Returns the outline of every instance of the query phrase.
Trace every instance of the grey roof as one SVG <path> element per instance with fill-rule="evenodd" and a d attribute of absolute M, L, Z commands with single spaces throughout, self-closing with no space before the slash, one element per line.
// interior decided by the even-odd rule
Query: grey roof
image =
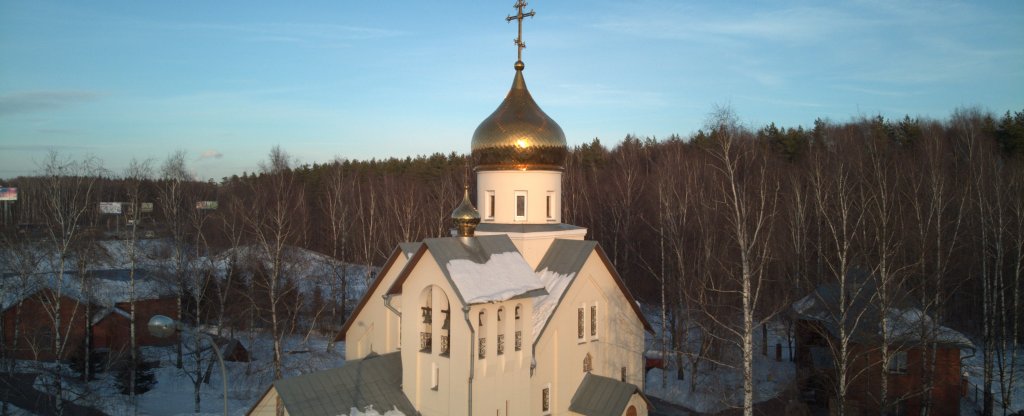
<path fill-rule="evenodd" d="M 402 369 L 400 353 L 396 352 L 378 356 L 371 356 L 361 360 L 349 361 L 342 367 L 279 380 L 274 385 L 289 414 L 293 416 L 315 416 L 348 414 L 353 407 L 363 411 L 368 405 L 381 412 L 395 408 L 408 415 L 417 414 L 413 406 L 401 390 Z"/>
<path fill-rule="evenodd" d="M 535 270 L 539 272 L 546 269 L 559 274 L 568 274 L 578 272 L 582 267 L 593 251 L 597 244 L 596 241 L 588 240 L 577 240 L 555 239 L 542 259 L 538 264 Z"/>
<path fill-rule="evenodd" d="M 571 400 L 569 410 L 581 414 L 589 416 L 618 416 L 624 413 L 632 394 L 639 394 L 646 402 L 647 399 L 637 386 L 610 378 L 587 373 L 576 392 Z M 648 400 L 648 408 L 651 405 Z"/>
<path fill-rule="evenodd" d="M 423 242 L 428 248 L 442 268 L 449 261 L 459 259 L 470 260 L 477 263 L 485 263 L 494 254 L 510 252 L 519 252 L 507 235 L 494 235 L 492 236 L 462 237 L 434 238 L 426 239 Z"/>
<path fill-rule="evenodd" d="M 580 227 L 574 225 L 558 223 L 554 224 L 508 224 L 486 223 L 482 223 L 477 226 L 476 231 L 481 232 L 513 233 L 547 232 L 558 231 L 581 230 L 586 230 L 586 228 Z"/>
<path fill-rule="evenodd" d="M 791 305 L 800 319 L 816 322 L 832 336 L 838 338 L 842 325 L 855 343 L 869 345 L 881 343 L 881 325 L 883 312 L 887 318 L 888 339 L 890 344 L 900 346 L 915 346 L 933 340 L 941 345 L 957 347 L 963 349 L 975 349 L 974 345 L 967 337 L 952 329 L 941 325 L 925 313 L 916 307 L 912 297 L 903 290 L 894 290 L 891 296 L 892 300 L 886 309 L 882 309 L 877 300 L 878 289 L 874 277 L 859 271 L 851 271 L 845 284 L 847 305 L 845 323 L 839 307 L 841 302 L 841 293 L 839 284 L 835 282 L 821 284 L 811 293 Z"/>
<path fill-rule="evenodd" d="M 411 258 L 419 249 L 423 243 L 417 242 L 403 242 L 399 243 L 399 247 L 407 259 Z"/>

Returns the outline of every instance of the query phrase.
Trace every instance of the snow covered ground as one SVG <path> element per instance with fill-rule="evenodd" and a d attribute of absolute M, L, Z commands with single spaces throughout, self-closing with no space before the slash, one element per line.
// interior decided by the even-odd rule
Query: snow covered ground
<path fill-rule="evenodd" d="M 670 354 L 666 370 L 654 368 L 648 372 L 645 382 L 645 393 L 701 413 L 715 413 L 742 405 L 742 388 L 743 384 L 742 369 L 731 365 L 739 366 L 742 361 L 739 349 L 729 348 L 722 360 L 725 364 L 715 364 L 708 360 L 702 360 L 699 364 L 693 391 L 691 387 L 694 375 L 691 371 L 688 359 L 684 357 L 683 364 L 685 369 L 683 380 L 677 377 L 677 364 L 674 354 Z M 795 379 L 795 364 L 788 360 L 789 355 L 786 346 L 785 327 L 778 323 L 769 324 L 768 343 L 768 356 L 761 355 L 763 341 L 760 328 L 756 331 L 754 339 L 755 348 L 754 371 L 755 386 L 754 397 L 755 402 L 760 402 L 777 397 L 792 386 Z M 656 313 L 646 313 L 655 331 L 660 331 L 660 316 Z M 783 351 L 782 361 L 775 361 L 775 344 L 781 344 Z M 658 336 L 648 342 L 649 351 L 660 349 Z M 693 331 L 695 339 L 697 331 Z M 659 354 L 648 354 L 654 356 Z"/>
<path fill-rule="evenodd" d="M 189 371 L 194 372 L 194 360 L 192 354 L 185 354 L 183 369 L 175 368 L 175 347 L 147 347 L 143 349 L 144 359 L 160 362 L 154 372 L 158 381 L 152 390 L 138 396 L 138 414 L 158 416 L 194 415 L 194 386 Z M 272 353 L 272 343 L 269 337 L 261 336 L 250 350 L 252 362 L 226 362 L 228 382 L 228 406 L 230 415 L 243 415 L 251 408 L 273 382 Z M 340 342 L 334 352 L 326 352 L 327 340 L 322 337 L 311 337 L 304 342 L 301 336 L 292 336 L 287 339 L 284 345 L 283 373 L 287 377 L 336 367 L 344 364 L 344 344 Z M 67 382 L 65 396 L 79 404 L 95 408 L 113 416 L 133 415 L 127 395 L 120 394 L 114 380 L 115 374 L 111 371 L 98 374 L 97 379 L 86 384 L 72 380 Z M 209 384 L 203 384 L 200 391 L 200 415 L 221 415 L 223 411 L 223 385 L 219 368 L 215 361 Z M 37 378 L 34 388 L 41 391 L 52 392 L 53 379 L 47 375 Z M 22 370 L 38 369 L 39 365 L 51 365 L 29 362 L 21 362 Z M 217 360 L 207 350 L 203 355 L 203 367 L 204 372 L 209 359 Z M 191 337 L 185 337 L 186 345 L 191 345 Z M 70 370 L 65 369 L 65 374 L 70 374 Z"/>
<path fill-rule="evenodd" d="M 981 385 L 983 387 L 983 356 L 980 351 L 972 356 L 962 360 L 962 366 L 964 371 L 968 376 L 970 384 L 967 398 L 961 400 L 961 414 L 966 415 L 980 414 L 982 403 Z M 1006 410 L 1006 414 L 1024 411 L 1024 349 L 1019 349 L 1016 353 L 1017 370 L 1014 376 L 1009 405 Z M 1002 399 L 1002 390 L 997 373 L 993 382 L 993 389 L 996 403 L 995 414 L 1003 414 Z M 1009 379 L 1009 373 L 1006 378 Z M 1009 363 L 1009 355 L 1007 358 Z"/>

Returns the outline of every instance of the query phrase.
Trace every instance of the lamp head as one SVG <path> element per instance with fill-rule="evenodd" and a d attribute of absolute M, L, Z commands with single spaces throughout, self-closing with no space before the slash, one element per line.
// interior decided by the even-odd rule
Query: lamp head
<path fill-rule="evenodd" d="M 152 335 L 161 338 L 166 338 L 172 335 L 179 330 L 179 323 L 173 319 L 169 317 L 161 315 L 154 315 L 148 323 L 149 330 Z"/>

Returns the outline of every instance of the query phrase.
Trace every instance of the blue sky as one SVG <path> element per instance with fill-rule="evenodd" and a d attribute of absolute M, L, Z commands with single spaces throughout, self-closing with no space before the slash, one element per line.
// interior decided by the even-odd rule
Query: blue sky
<path fill-rule="evenodd" d="M 131 158 L 162 160 L 177 149 L 187 151 L 190 168 L 204 180 L 254 170 L 272 146 L 279 145 L 303 162 L 467 151 L 474 128 L 502 101 L 514 74 L 516 26 L 505 22 L 514 0 L 437 2 L 369 1 L 260 2 L 256 1 L 0 1 L 0 178 L 33 173 L 49 148 L 71 157 L 98 156 L 112 173 L 119 174 Z M 609 145 L 629 134 L 660 137 L 696 132 L 714 106 L 730 105 L 744 122 L 756 128 L 771 121 L 784 126 L 811 125 L 818 116 L 841 122 L 863 115 L 945 117 L 958 107 L 977 106 L 998 113 L 1024 110 L 1024 2 L 869 1 L 863 2 L 742 1 L 730 2 L 638 0 L 577 2 L 536 0 L 529 5 L 538 15 L 524 23 L 526 79 L 535 100 L 564 128 L 571 146 L 597 137 Z"/>

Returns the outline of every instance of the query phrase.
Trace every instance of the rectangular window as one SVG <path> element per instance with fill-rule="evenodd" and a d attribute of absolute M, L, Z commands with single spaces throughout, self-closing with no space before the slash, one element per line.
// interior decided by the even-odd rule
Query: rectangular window
<path fill-rule="evenodd" d="M 522 343 L 522 331 L 518 330 L 515 333 L 515 351 L 521 351 Z"/>
<path fill-rule="evenodd" d="M 590 334 L 593 339 L 596 339 L 598 335 L 597 320 L 597 304 L 591 306 L 590 311 L 591 314 L 590 319 Z"/>
<path fill-rule="evenodd" d="M 503 355 L 504 351 L 504 334 L 499 334 L 497 337 L 497 355 Z"/>
<path fill-rule="evenodd" d="M 907 374 L 907 351 L 900 351 L 893 354 L 890 358 L 888 369 L 888 373 L 899 374 Z"/>
<path fill-rule="evenodd" d="M 435 362 L 432 366 L 432 374 L 431 389 L 437 391 L 439 387 L 439 368 Z"/>
<path fill-rule="evenodd" d="M 495 194 L 493 190 L 488 190 L 490 191 L 486 191 L 486 196 L 487 198 L 486 202 L 487 206 L 486 207 L 486 219 L 493 220 L 495 217 Z"/>
<path fill-rule="evenodd" d="M 527 218 L 527 191 L 515 191 L 515 221 L 525 221 Z"/>
<path fill-rule="evenodd" d="M 550 220 L 554 218 L 553 215 L 553 193 L 549 191 L 547 196 L 546 197 L 546 217 Z"/>
<path fill-rule="evenodd" d="M 551 411 L 551 409 L 550 384 L 542 390 L 542 412 L 545 414 L 549 414 Z"/>
<path fill-rule="evenodd" d="M 625 367 L 621 367 L 621 381 L 625 383 L 626 381 L 627 383 L 627 367 L 623 366 Z"/>
<path fill-rule="evenodd" d="M 581 306 L 578 310 L 578 339 L 582 342 L 584 339 L 584 335 L 585 309 Z"/>
<path fill-rule="evenodd" d="M 486 339 L 482 337 L 480 338 L 479 339 L 479 359 L 484 359 L 486 356 Z"/>

